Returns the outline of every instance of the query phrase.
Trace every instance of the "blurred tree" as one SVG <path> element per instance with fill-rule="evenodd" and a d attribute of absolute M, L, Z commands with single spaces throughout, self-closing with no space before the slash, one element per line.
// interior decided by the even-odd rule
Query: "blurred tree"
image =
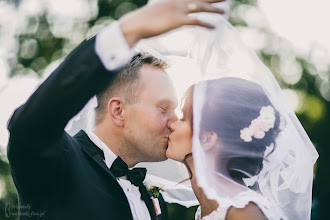
<path fill-rule="evenodd" d="M 327 219 L 327 208 L 330 195 L 330 177 L 326 169 L 330 166 L 330 150 L 328 142 L 329 137 L 328 132 L 330 125 L 330 117 L 328 113 L 330 109 L 330 85 L 329 81 L 330 73 L 329 62 L 320 70 L 313 51 L 306 56 L 298 56 L 289 42 L 274 35 L 266 25 L 256 25 L 248 19 L 248 12 L 258 13 L 257 0 L 233 0 L 231 17 L 230 22 L 241 31 L 252 31 L 258 36 L 262 36 L 265 40 L 265 44 L 255 48 L 259 56 L 274 74 L 283 89 L 290 91 L 300 101 L 296 111 L 297 115 L 316 147 L 320 155 L 316 168 L 316 174 L 314 186 L 313 215 L 313 220 Z M 11 76 L 34 72 L 41 76 L 46 73 L 47 68 L 52 62 L 61 60 L 80 42 L 75 34 L 77 33 L 87 37 L 93 35 L 112 20 L 117 19 L 124 14 L 146 4 L 147 0 L 98 0 L 97 5 L 98 14 L 88 20 L 78 19 L 71 21 L 73 30 L 61 35 L 54 31 L 54 21 L 45 9 L 43 14 L 27 17 L 28 21 L 26 29 L 21 32 L 17 40 L 19 47 L 16 58 L 10 60 L 11 68 Z M 3 154 L 0 158 L 0 216 L 4 216 L 5 204 L 8 203 L 17 204 L 15 188 L 10 175 L 8 163 Z M 187 209 L 179 205 L 169 204 L 170 219 L 193 219 L 196 207 Z M 15 0 L 17 8 L 24 0 Z M 295 75 L 288 76 L 285 71 L 295 72 Z M 253 42 L 257 43 L 258 39 Z"/>

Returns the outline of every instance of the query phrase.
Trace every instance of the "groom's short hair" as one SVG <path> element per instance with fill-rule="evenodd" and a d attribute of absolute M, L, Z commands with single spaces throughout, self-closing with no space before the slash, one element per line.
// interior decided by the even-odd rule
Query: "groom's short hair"
<path fill-rule="evenodd" d="M 140 94 L 142 90 L 142 86 L 139 80 L 139 71 L 143 64 L 148 64 L 157 67 L 164 70 L 167 68 L 167 64 L 162 60 L 155 57 L 148 53 L 142 52 L 141 53 L 137 53 L 125 67 L 118 73 L 115 76 L 110 82 L 108 86 L 102 91 L 96 95 L 98 103 L 98 105 L 95 109 L 95 123 L 96 125 L 103 121 L 107 111 L 107 106 L 108 102 L 112 97 L 119 96 L 123 98 L 126 103 L 137 103 L 139 100 Z"/>

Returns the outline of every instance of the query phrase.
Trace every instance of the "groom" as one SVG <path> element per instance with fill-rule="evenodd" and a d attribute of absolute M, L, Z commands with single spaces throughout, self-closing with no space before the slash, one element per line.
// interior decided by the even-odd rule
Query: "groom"
<path fill-rule="evenodd" d="M 146 161 L 165 161 L 165 152 L 170 131 L 169 124 L 177 119 L 174 113 L 176 102 L 171 81 L 164 71 L 166 65 L 160 60 L 148 55 L 138 54 L 131 59 L 133 46 L 141 39 L 158 35 L 184 25 L 197 25 L 207 27 L 211 26 L 188 16 L 189 13 L 200 11 L 222 13 L 222 11 L 212 7 L 209 0 L 181 1 L 170 0 L 148 5 L 121 18 L 118 22 L 114 22 L 94 38 L 80 44 L 34 93 L 25 104 L 15 111 L 8 125 L 10 136 L 8 147 L 8 156 L 14 181 L 17 188 L 21 219 L 167 219 L 166 207 L 161 197 L 161 211 L 154 207 L 149 195 L 142 183 L 146 170 L 127 170 L 139 162 Z M 64 129 L 69 120 L 82 109 L 91 97 L 97 93 L 98 103 L 95 130 L 86 132 L 81 131 L 73 137 L 69 136 Z"/>

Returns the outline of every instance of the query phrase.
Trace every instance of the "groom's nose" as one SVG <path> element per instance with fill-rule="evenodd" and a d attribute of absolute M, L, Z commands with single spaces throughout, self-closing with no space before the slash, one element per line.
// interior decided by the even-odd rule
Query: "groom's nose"
<path fill-rule="evenodd" d="M 178 120 L 178 119 L 177 115 L 173 112 L 173 113 L 170 117 L 167 123 L 167 127 L 171 130 L 171 129 L 170 125 L 174 122 Z"/>

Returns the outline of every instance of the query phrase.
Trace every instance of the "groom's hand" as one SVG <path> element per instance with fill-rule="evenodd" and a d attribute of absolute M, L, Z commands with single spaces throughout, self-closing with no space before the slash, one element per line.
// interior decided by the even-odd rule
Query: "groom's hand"
<path fill-rule="evenodd" d="M 213 29 L 213 26 L 189 15 L 190 13 L 201 12 L 207 12 L 223 14 L 226 11 L 213 6 L 212 3 L 222 2 L 226 0 L 158 0 L 158 1 L 147 5 L 126 15 L 119 20 L 121 29 L 125 38 L 130 46 L 131 47 L 141 39 L 153 37 L 185 25 L 195 25 Z"/>

